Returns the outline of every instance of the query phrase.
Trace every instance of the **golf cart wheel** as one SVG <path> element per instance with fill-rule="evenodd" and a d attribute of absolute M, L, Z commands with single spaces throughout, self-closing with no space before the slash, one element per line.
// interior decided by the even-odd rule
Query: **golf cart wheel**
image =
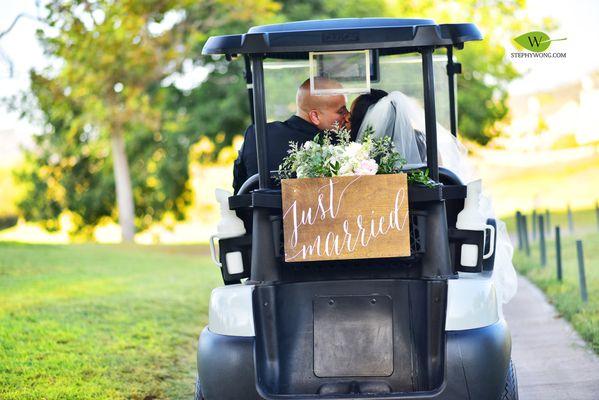
<path fill-rule="evenodd" d="M 196 379 L 195 392 L 194 400 L 204 400 L 204 397 L 202 393 L 201 384 L 198 376 Z"/>
<path fill-rule="evenodd" d="M 510 360 L 509 368 L 508 369 L 504 391 L 499 400 L 518 400 L 518 389 L 516 371 L 515 367 L 512 360 Z"/>

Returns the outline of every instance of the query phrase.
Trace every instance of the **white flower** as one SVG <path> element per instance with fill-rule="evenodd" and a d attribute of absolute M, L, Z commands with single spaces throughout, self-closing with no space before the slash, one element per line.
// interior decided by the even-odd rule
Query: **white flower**
<path fill-rule="evenodd" d="M 308 141 L 304 143 L 303 148 L 307 150 L 311 148 L 312 147 L 314 143 L 312 141 Z"/>
<path fill-rule="evenodd" d="M 355 175 L 355 170 L 358 165 L 355 161 L 351 160 L 345 160 L 340 166 L 338 174 L 340 176 L 346 176 Z"/>
<path fill-rule="evenodd" d="M 300 165 L 299 167 L 298 165 L 296 172 L 297 178 L 301 178 L 306 177 L 306 174 L 304 170 L 306 168 L 302 165 Z"/>
<path fill-rule="evenodd" d="M 345 155 L 349 158 L 353 159 L 361 157 L 360 156 L 362 152 L 363 154 L 363 148 L 361 144 L 356 142 L 352 142 L 346 147 L 345 151 Z"/>
<path fill-rule="evenodd" d="M 377 173 L 378 169 L 378 165 L 374 159 L 368 159 L 366 160 L 362 160 L 357 168 L 356 167 L 355 174 L 358 175 L 374 175 Z"/>

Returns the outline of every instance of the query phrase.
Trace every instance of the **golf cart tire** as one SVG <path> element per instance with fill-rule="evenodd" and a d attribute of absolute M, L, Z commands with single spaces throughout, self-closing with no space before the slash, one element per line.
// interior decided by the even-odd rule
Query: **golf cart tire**
<path fill-rule="evenodd" d="M 512 360 L 510 360 L 509 368 L 508 369 L 504 391 L 502 395 L 499 400 L 518 400 L 518 388 L 516 370 L 514 364 Z"/>
<path fill-rule="evenodd" d="M 200 377 L 196 377 L 195 391 L 194 400 L 204 400 L 204 397 L 202 393 L 201 384 L 199 378 Z"/>

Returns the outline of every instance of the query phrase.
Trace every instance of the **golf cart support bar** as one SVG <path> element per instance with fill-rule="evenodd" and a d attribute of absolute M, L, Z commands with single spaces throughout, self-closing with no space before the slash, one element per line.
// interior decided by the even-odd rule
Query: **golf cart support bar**
<path fill-rule="evenodd" d="M 423 78 L 423 82 L 425 114 L 426 142 L 427 158 L 427 164 L 429 171 L 429 177 L 436 182 L 439 182 L 439 173 L 437 147 L 436 113 L 435 109 L 434 76 L 432 54 L 433 50 L 430 48 L 425 48 L 422 52 Z"/>
<path fill-rule="evenodd" d="M 455 74 L 459 74 L 462 72 L 461 68 L 461 64 L 454 62 L 453 57 L 453 46 L 447 46 L 447 57 L 448 61 L 447 65 L 448 85 L 450 116 L 450 129 L 453 136 L 457 138 L 457 109 L 455 95 Z"/>
<path fill-rule="evenodd" d="M 266 139 L 266 119 L 265 98 L 264 81 L 263 60 L 261 56 L 252 54 L 251 59 L 253 83 L 253 103 L 254 113 L 257 156 L 257 162 L 259 177 L 259 189 L 267 189 L 270 185 L 268 163 L 267 154 L 268 156 L 268 143 Z"/>

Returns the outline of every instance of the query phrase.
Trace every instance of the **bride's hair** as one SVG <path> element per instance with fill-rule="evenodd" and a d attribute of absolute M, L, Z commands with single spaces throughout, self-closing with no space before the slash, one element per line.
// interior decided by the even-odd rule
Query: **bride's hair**
<path fill-rule="evenodd" d="M 370 106 L 376 103 L 382 98 L 388 95 L 387 91 L 376 89 L 371 89 L 371 92 L 367 94 L 363 94 L 357 97 L 353 102 L 351 108 L 351 115 L 350 120 L 351 128 L 350 132 L 351 140 L 356 141 L 360 127 Z"/>

